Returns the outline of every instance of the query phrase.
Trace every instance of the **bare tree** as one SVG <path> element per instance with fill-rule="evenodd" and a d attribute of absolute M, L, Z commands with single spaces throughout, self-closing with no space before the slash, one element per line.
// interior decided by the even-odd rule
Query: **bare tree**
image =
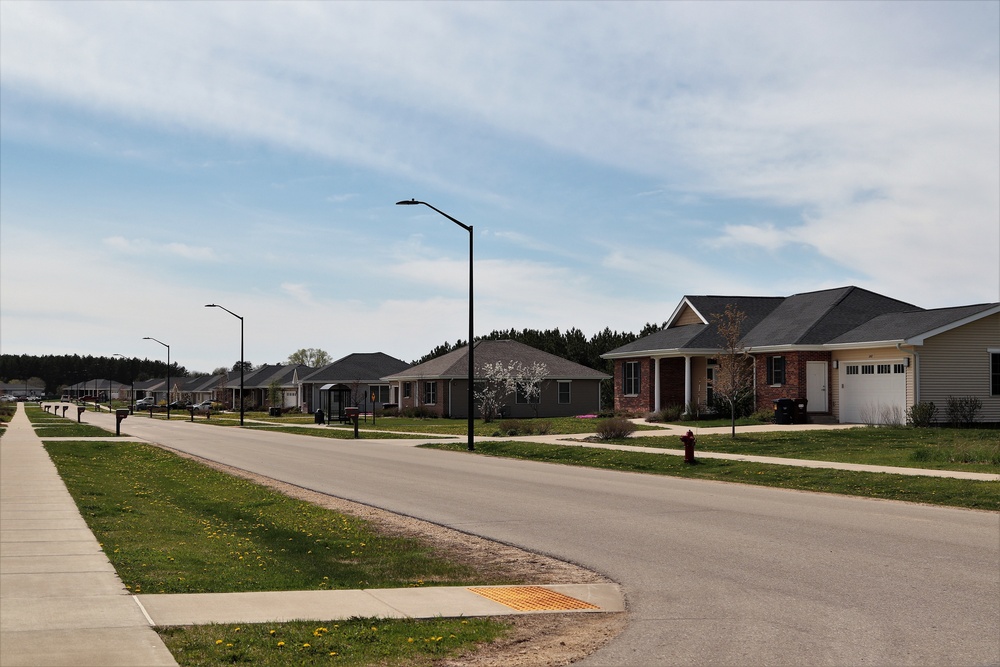
<path fill-rule="evenodd" d="M 712 319 L 723 342 L 723 352 L 718 358 L 718 362 L 713 383 L 713 392 L 716 397 L 727 402 L 730 408 L 732 429 L 731 436 L 735 439 L 735 426 L 737 405 L 753 392 L 754 362 L 743 342 L 742 327 L 747 315 L 734 305 L 728 304 L 722 314 L 712 314 Z"/>

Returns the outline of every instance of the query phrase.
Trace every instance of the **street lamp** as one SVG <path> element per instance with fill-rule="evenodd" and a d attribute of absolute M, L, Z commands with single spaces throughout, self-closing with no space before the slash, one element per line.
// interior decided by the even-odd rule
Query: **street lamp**
<path fill-rule="evenodd" d="M 241 428 L 244 424 L 244 367 L 244 318 L 234 313 L 221 305 L 215 304 L 206 304 L 205 307 L 219 308 L 239 319 L 241 327 L 241 346 L 240 369 L 240 422 Z"/>
<path fill-rule="evenodd" d="M 474 451 L 474 424 L 475 412 L 474 389 L 474 355 L 473 298 L 473 227 L 463 223 L 426 202 L 411 199 L 397 202 L 397 205 L 424 205 L 450 220 L 465 230 L 469 233 L 469 325 L 468 344 L 469 348 L 468 355 L 468 404 L 467 447 L 469 451 Z"/>
<path fill-rule="evenodd" d="M 160 344 L 167 348 L 167 360 L 166 383 L 167 420 L 170 420 L 170 346 L 152 337 L 144 337 L 143 340 L 151 340 Z"/>

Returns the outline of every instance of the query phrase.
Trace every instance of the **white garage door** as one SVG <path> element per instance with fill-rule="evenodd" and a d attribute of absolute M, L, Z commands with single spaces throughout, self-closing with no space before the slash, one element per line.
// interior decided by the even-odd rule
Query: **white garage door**
<path fill-rule="evenodd" d="M 879 361 L 877 362 L 841 362 L 840 419 L 841 423 L 863 423 L 868 424 L 905 423 L 906 367 L 902 361 Z"/>

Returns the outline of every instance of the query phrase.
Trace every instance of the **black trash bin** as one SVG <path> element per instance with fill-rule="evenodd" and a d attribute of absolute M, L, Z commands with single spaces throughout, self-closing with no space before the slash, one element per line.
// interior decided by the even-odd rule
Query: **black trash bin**
<path fill-rule="evenodd" d="M 795 405 L 794 422 L 798 424 L 802 424 L 807 423 L 808 416 L 807 415 L 807 399 L 803 398 L 796 398 L 794 401 Z"/>
<path fill-rule="evenodd" d="M 789 425 L 794 422 L 795 414 L 795 403 L 792 399 L 782 398 L 774 401 L 775 423 L 781 425 Z"/>
<path fill-rule="evenodd" d="M 314 414 L 315 424 L 324 424 L 324 413 L 322 409 L 317 409 Z"/>

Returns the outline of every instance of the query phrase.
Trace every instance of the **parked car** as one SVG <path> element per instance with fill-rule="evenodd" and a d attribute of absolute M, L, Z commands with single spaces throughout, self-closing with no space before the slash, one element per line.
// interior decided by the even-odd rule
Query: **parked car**
<path fill-rule="evenodd" d="M 211 400 L 207 400 L 191 406 L 195 411 L 209 413 L 213 408 L 213 404 Z"/>
<path fill-rule="evenodd" d="M 155 406 L 155 401 L 154 397 L 150 396 L 146 396 L 137 400 L 135 403 L 135 409 L 147 409 L 151 407 Z"/>
<path fill-rule="evenodd" d="M 177 400 L 169 404 L 170 409 L 188 409 L 192 404 L 188 401 L 181 400 Z"/>
<path fill-rule="evenodd" d="M 16 402 L 17 400 L 16 396 L 10 395 L 6 395 L 0 396 L 0 402 Z"/>

